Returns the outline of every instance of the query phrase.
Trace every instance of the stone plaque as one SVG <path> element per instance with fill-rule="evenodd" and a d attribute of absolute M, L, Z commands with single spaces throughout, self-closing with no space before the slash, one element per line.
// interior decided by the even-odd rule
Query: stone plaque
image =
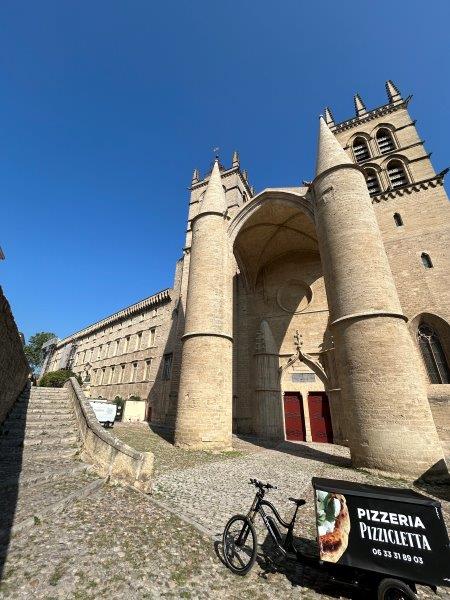
<path fill-rule="evenodd" d="M 313 373 L 293 373 L 292 376 L 292 382 L 311 382 L 315 381 L 315 374 Z"/>

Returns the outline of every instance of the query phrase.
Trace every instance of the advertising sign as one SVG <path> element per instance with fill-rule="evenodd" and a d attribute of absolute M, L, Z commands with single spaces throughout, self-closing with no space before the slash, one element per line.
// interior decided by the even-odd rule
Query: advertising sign
<path fill-rule="evenodd" d="M 379 487 L 321 478 L 313 478 L 312 482 L 315 491 L 317 535 L 321 560 L 406 578 L 418 583 L 450 586 L 450 550 L 448 537 L 439 502 L 408 489 Z"/>
<path fill-rule="evenodd" d="M 117 408 L 115 404 L 98 401 L 90 401 L 90 404 L 94 411 L 95 415 L 100 423 L 114 423 Z"/>

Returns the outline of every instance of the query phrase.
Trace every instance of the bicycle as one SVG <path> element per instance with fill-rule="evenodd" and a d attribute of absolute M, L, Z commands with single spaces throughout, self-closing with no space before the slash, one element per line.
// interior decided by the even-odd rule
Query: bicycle
<path fill-rule="evenodd" d="M 264 499 L 266 491 L 278 489 L 269 483 L 263 484 L 260 480 L 250 479 L 250 485 L 254 485 L 257 490 L 253 503 L 247 515 L 237 514 L 230 518 L 225 527 L 223 534 L 223 554 L 226 565 L 233 573 L 244 576 L 249 572 L 255 563 L 257 552 L 257 537 L 254 525 L 255 518 L 259 514 L 278 550 L 288 559 L 297 560 L 298 553 L 293 541 L 293 532 L 298 509 L 306 503 L 305 499 L 290 498 L 288 499 L 296 504 L 296 509 L 290 522 L 285 521 L 280 515 L 272 503 Z M 266 514 L 263 507 L 269 507 L 279 524 L 287 530 L 284 540 L 276 522 L 272 516 Z"/>

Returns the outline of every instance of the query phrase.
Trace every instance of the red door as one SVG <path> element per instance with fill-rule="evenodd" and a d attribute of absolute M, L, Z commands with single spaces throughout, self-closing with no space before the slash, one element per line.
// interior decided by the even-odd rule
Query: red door
<path fill-rule="evenodd" d="M 305 429 L 303 408 L 301 395 L 297 392 L 284 392 L 284 409 L 285 419 L 286 439 L 294 441 L 305 441 Z"/>
<path fill-rule="evenodd" d="M 331 417 L 327 395 L 323 392 L 312 392 L 308 394 L 308 404 L 309 410 L 312 441 L 316 442 L 333 443 L 333 437 Z"/>

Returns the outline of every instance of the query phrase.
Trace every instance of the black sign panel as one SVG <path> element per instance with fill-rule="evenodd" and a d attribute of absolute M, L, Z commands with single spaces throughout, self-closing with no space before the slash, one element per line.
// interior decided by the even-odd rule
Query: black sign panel
<path fill-rule="evenodd" d="M 328 480 L 313 478 L 316 500 L 316 515 L 320 555 L 322 560 L 337 564 L 350 566 L 408 579 L 417 583 L 450 586 L 450 552 L 448 536 L 439 503 L 410 490 L 397 490 L 393 488 L 380 488 L 344 482 Z"/>

